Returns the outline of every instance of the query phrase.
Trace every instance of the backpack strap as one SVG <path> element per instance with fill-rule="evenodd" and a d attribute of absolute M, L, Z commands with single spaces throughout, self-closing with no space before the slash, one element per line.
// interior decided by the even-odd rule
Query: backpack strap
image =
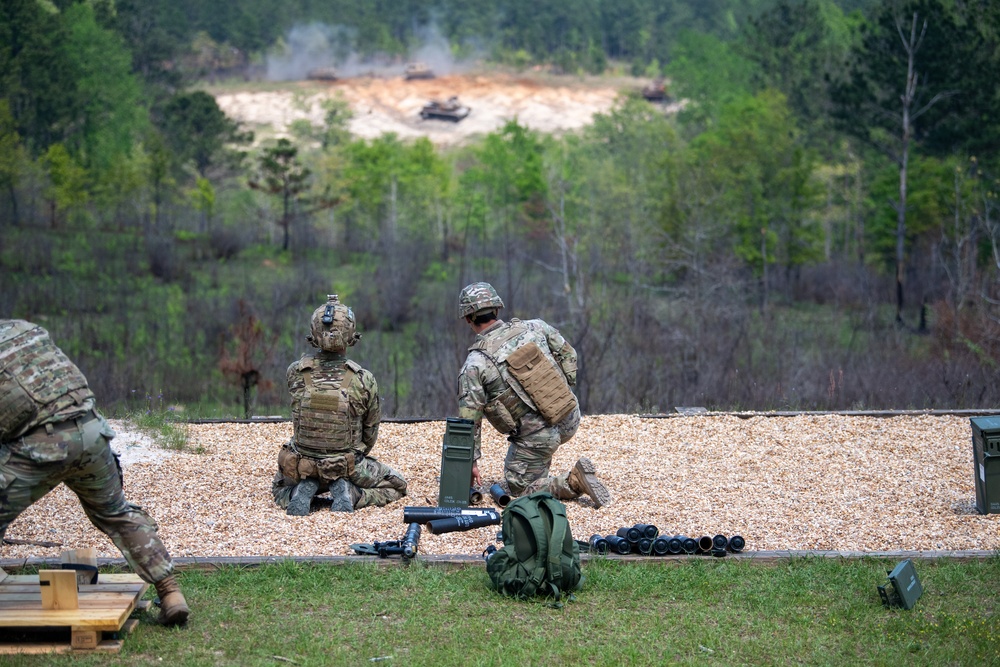
<path fill-rule="evenodd" d="M 568 523 L 560 503 L 547 493 L 545 497 L 539 499 L 539 504 L 543 505 L 552 514 L 552 530 L 548 538 L 549 544 L 546 562 L 548 581 L 552 588 L 557 602 L 561 595 L 560 589 L 563 585 L 562 578 L 562 551 L 567 532 Z"/>
<path fill-rule="evenodd" d="M 548 537 L 540 527 L 541 519 L 537 506 L 532 504 L 533 513 L 527 510 L 520 504 L 512 504 L 506 509 L 520 516 L 524 519 L 530 528 L 535 538 L 536 550 L 533 563 L 524 562 L 525 570 L 532 566 L 530 575 L 520 592 L 521 596 L 529 597 L 535 595 L 545 580 L 547 568 L 547 561 L 549 550 Z"/>

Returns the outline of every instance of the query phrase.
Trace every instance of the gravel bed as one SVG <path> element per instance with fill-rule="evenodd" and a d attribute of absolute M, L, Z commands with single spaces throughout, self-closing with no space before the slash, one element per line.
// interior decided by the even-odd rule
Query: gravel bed
<path fill-rule="evenodd" d="M 956 416 L 905 416 L 889 418 L 834 415 L 781 417 L 687 416 L 657 419 L 618 415 L 584 417 L 578 435 L 556 453 L 553 472 L 564 472 L 581 456 L 591 457 L 612 494 L 612 502 L 598 510 L 587 500 L 566 503 L 573 534 L 580 540 L 639 522 L 656 524 L 663 534 L 742 534 L 749 550 L 931 551 L 946 550 L 1000 550 L 1000 514 L 980 515 L 975 510 L 970 419 Z M 409 496 L 386 508 L 369 508 L 350 514 L 316 511 L 306 517 L 289 517 L 273 503 L 270 492 L 278 448 L 290 437 L 291 423 L 259 424 L 190 424 L 189 448 L 203 453 L 164 451 L 115 422 L 120 435 L 113 443 L 122 456 L 127 496 L 155 516 L 169 551 L 177 557 L 332 556 L 351 554 L 350 543 L 398 539 L 403 535 L 402 506 L 436 504 L 443 422 L 383 423 L 373 455 L 403 472 L 409 483 Z M 0 558 L 57 557 L 63 548 L 97 547 L 99 557 L 120 557 L 113 544 L 89 523 L 74 495 L 61 485 L 12 523 L 7 538 L 61 543 L 63 547 L 2 545 Z M 425 532 L 419 545 L 423 554 L 473 555 L 495 541 L 496 527 L 436 536 Z M 486 481 L 500 480 L 506 441 L 486 426 L 480 469 Z"/>

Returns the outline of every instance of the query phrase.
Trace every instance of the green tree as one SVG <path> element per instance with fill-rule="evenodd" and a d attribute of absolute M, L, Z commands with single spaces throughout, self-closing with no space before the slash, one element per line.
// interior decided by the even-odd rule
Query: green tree
<path fill-rule="evenodd" d="M 774 262 L 783 265 L 789 278 L 794 278 L 798 267 L 821 258 L 822 229 L 808 216 L 819 190 L 813 178 L 814 158 L 804 145 L 783 95 L 776 91 L 765 91 L 759 95 L 734 102 L 723 108 L 716 127 L 698 137 L 692 144 L 704 166 L 719 177 L 734 235 L 734 250 L 761 278 L 761 302 L 766 305 L 768 298 L 768 266 Z"/>
<path fill-rule="evenodd" d="M 282 250 L 289 250 L 290 228 L 295 216 L 295 211 L 300 195 L 308 189 L 311 171 L 300 163 L 297 157 L 299 149 L 286 139 L 280 138 L 275 146 L 264 149 L 258 158 L 258 173 L 249 180 L 250 187 L 279 197 L 281 202 L 281 215 L 277 223 L 283 230 Z"/>
<path fill-rule="evenodd" d="M 49 183 L 44 192 L 50 211 L 50 226 L 55 229 L 61 220 L 61 215 L 84 205 L 89 199 L 86 186 L 86 170 L 78 164 L 63 145 L 58 143 L 50 146 L 43 157 L 42 161 Z"/>
<path fill-rule="evenodd" d="M 9 101 L 0 98 L 0 188 L 6 191 L 10 201 L 12 215 L 11 219 L 13 226 L 17 226 L 21 223 L 18 208 L 17 186 L 27 166 L 27 153 L 23 145 L 21 138 L 16 129 L 13 116 L 10 111 Z"/>
<path fill-rule="evenodd" d="M 51 143 L 62 140 L 74 119 L 72 106 L 75 87 L 74 72 L 61 46 L 69 38 L 60 16 L 51 5 L 46 6 L 35 0 L 10 0 L 0 3 L 0 95 L 8 100 L 18 134 L 22 137 L 32 157 L 40 156 Z"/>
<path fill-rule="evenodd" d="M 241 133 L 237 123 L 229 119 L 219 107 L 214 97 L 203 91 L 177 93 L 167 101 L 163 108 L 161 125 L 168 144 L 181 162 L 192 162 L 200 178 L 206 177 L 210 167 L 226 161 L 229 153 L 228 146 L 246 142 L 249 137 Z"/>
<path fill-rule="evenodd" d="M 96 191 L 113 191 L 117 167 L 121 160 L 127 158 L 149 129 L 149 115 L 143 99 L 142 87 L 131 71 L 131 55 L 121 38 L 98 24 L 92 7 L 85 2 L 69 5 L 62 15 L 67 29 L 67 40 L 59 46 L 65 54 L 65 61 L 71 64 L 75 85 L 64 93 L 73 101 L 75 121 L 65 140 L 66 146 L 91 174 Z"/>
<path fill-rule="evenodd" d="M 905 293 L 908 183 L 909 162 L 914 142 L 927 139 L 932 132 L 938 132 L 950 98 L 960 91 L 953 87 L 962 79 L 955 71 L 960 65 L 965 47 L 963 34 L 950 12 L 937 0 L 912 0 L 901 5 L 890 3 L 883 7 L 869 26 L 866 35 L 855 51 L 848 79 L 833 88 L 840 120 L 845 130 L 879 148 L 898 166 L 898 193 L 889 200 L 896 217 L 894 267 L 896 290 L 896 321 L 902 324 Z"/>
<path fill-rule="evenodd" d="M 714 36 L 687 30 L 680 33 L 672 50 L 672 57 L 665 68 L 676 96 L 688 102 L 681 115 L 685 122 L 695 128 L 701 128 L 710 123 L 721 107 L 731 101 L 750 93 L 756 73 L 756 65 L 739 54 L 733 47 Z"/>

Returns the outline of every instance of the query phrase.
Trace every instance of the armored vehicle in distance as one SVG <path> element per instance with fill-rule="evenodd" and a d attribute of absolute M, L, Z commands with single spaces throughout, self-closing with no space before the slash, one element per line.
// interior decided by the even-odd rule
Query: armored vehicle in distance
<path fill-rule="evenodd" d="M 336 69 L 332 67 L 311 68 L 307 73 L 307 79 L 311 80 L 332 81 L 336 81 L 338 78 L 338 74 Z"/>
<path fill-rule="evenodd" d="M 431 79 L 435 78 L 434 73 L 426 63 L 418 62 L 406 64 L 404 76 L 406 80 L 423 79 Z"/>
<path fill-rule="evenodd" d="M 649 101 L 658 102 L 666 101 L 668 97 L 665 82 L 663 78 L 657 78 L 657 79 L 643 87 L 641 93 L 644 98 Z"/>
<path fill-rule="evenodd" d="M 452 96 L 445 101 L 432 100 L 424 106 L 420 113 L 421 119 L 433 119 L 446 120 L 457 122 L 468 116 L 471 111 L 469 107 L 461 104 L 456 96 Z"/>

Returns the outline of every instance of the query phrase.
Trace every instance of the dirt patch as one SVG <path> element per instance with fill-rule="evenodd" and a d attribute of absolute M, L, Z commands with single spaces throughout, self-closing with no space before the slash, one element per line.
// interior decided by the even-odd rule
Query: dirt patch
<path fill-rule="evenodd" d="M 351 78 L 328 83 L 298 82 L 273 91 L 229 91 L 216 93 L 217 103 L 228 116 L 253 128 L 259 137 L 287 136 L 289 124 L 297 120 L 306 120 L 320 127 L 323 121 L 322 101 L 340 95 L 345 99 L 354 113 L 349 130 L 358 137 L 372 139 L 391 132 L 404 139 L 426 136 L 436 145 L 453 145 L 496 130 L 515 117 L 523 125 L 544 133 L 556 133 L 577 130 L 591 123 L 594 115 L 610 110 L 621 92 L 641 88 L 641 82 L 623 83 L 617 79 L 604 82 L 581 81 L 573 78 L 537 80 L 520 75 L 448 75 L 428 80 L 371 77 Z M 456 95 L 462 104 L 471 108 L 470 116 L 459 122 L 420 119 L 420 110 L 429 100 L 443 100 Z M 661 107 L 666 113 L 674 107 Z"/>
<path fill-rule="evenodd" d="M 643 522 L 656 524 L 662 533 L 691 535 L 742 534 L 749 550 L 914 551 L 1000 549 L 1000 514 L 977 515 L 968 417 L 911 416 L 888 418 L 841 416 L 754 417 L 692 416 L 656 419 L 611 415 L 584 418 L 578 435 L 557 452 L 552 470 L 564 473 L 580 455 L 591 457 L 612 493 L 612 502 L 597 511 L 587 500 L 567 503 L 568 516 L 576 538 L 613 533 L 618 527 Z M 375 455 L 405 473 L 411 494 L 395 505 L 347 514 L 317 511 L 306 517 L 289 517 L 273 503 L 270 491 L 277 449 L 291 435 L 290 423 L 191 425 L 191 447 L 204 447 L 205 455 L 169 451 L 170 457 L 134 458 L 125 466 L 126 494 L 157 518 L 166 544 L 175 557 L 350 555 L 350 543 L 401 538 L 403 506 L 436 504 L 443 422 L 419 424 L 383 424 Z M 120 557 L 110 541 L 90 525 L 74 495 L 62 485 L 26 511 L 8 529 L 9 538 L 60 542 L 65 548 L 96 547 L 101 557 Z M 495 539 L 495 527 L 423 538 L 419 547 L 426 554 L 478 554 Z M 500 479 L 506 443 L 487 426 L 481 468 L 485 480 Z M 61 549 L 5 545 L 0 553 L 4 558 L 57 557 Z"/>

